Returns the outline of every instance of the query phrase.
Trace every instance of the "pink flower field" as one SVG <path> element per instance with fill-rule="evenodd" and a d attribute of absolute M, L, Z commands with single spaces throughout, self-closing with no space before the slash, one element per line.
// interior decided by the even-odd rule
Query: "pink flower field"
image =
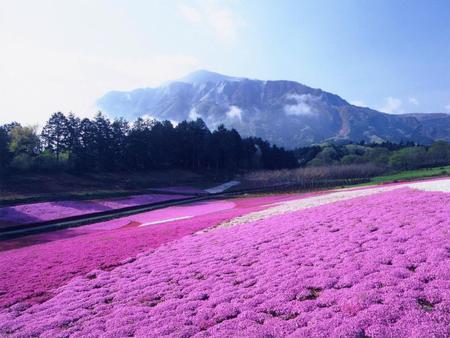
<path fill-rule="evenodd" d="M 268 204 L 293 199 L 292 195 L 274 196 L 257 198 L 235 199 L 231 202 L 224 201 L 197 203 L 187 206 L 177 206 L 81 227 L 23 237 L 0 242 L 0 264 L 0 307 L 9 307 L 19 302 L 30 304 L 44 301 L 52 297 L 54 290 L 79 275 L 83 275 L 94 269 L 110 269 L 120 264 L 121 261 L 149 249 L 218 224 L 234 217 L 263 208 Z M 197 215 L 196 219 L 185 219 L 140 227 L 138 225 L 174 217 L 174 215 Z"/>
<path fill-rule="evenodd" d="M 89 214 L 103 211 L 147 204 L 186 198 L 184 195 L 148 194 L 146 195 L 139 195 L 122 198 L 99 200 L 77 201 L 66 201 L 44 202 L 5 207 L 0 208 L 0 228 L 8 226 L 25 224 L 58 219 L 74 216 Z"/>
<path fill-rule="evenodd" d="M 336 202 L 277 215 L 268 218 L 194 235 L 190 234 L 248 212 L 265 208 L 264 204 L 253 201 L 246 206 L 244 200 L 232 200 L 242 208 L 220 206 L 217 212 L 213 211 L 191 218 L 139 227 L 131 226 L 69 238 L 7 251 L 0 254 L 1 285 L 0 336 L 23 337 L 33 336 L 52 337 L 126 337 L 192 337 L 285 337 L 450 337 L 450 194 L 401 188 L 396 190 Z"/>

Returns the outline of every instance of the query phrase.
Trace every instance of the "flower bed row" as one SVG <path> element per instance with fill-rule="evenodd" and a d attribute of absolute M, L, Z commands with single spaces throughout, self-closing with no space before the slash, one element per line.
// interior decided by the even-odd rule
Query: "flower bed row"
<path fill-rule="evenodd" d="M 59 219 L 74 216 L 84 215 L 98 212 L 148 204 L 185 198 L 185 195 L 163 194 L 147 194 L 145 195 L 139 195 L 121 198 L 98 200 L 74 201 L 64 201 L 44 202 L 5 207 L 0 208 L 0 228 L 5 227 Z"/>

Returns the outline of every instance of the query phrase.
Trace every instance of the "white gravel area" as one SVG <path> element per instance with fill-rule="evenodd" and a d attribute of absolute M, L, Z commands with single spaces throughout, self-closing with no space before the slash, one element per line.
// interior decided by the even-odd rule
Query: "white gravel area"
<path fill-rule="evenodd" d="M 216 227 L 227 227 L 264 219 L 277 215 L 326 204 L 335 202 L 345 200 L 376 194 L 381 192 L 390 191 L 406 187 L 428 191 L 435 191 L 450 192 L 450 179 L 444 179 L 440 180 L 436 180 L 402 184 L 380 187 L 369 187 L 365 189 L 335 191 L 322 195 L 283 202 L 274 204 L 274 206 L 264 210 L 254 212 L 234 218 L 219 225 Z"/>

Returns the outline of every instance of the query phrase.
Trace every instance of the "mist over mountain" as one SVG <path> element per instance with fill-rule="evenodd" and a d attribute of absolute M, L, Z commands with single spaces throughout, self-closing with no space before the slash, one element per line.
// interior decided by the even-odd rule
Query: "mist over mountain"
<path fill-rule="evenodd" d="M 126 92 L 116 91 L 109 92 L 99 99 L 97 104 L 100 109 L 113 116 L 131 119 L 141 116 L 148 116 L 161 120 L 181 121 L 202 118 L 211 129 L 223 124 L 229 128 L 235 128 L 242 136 L 258 136 L 280 146 L 290 148 L 328 141 L 353 141 L 380 142 L 386 140 L 395 142 L 406 141 L 413 141 L 426 144 L 438 139 L 450 140 L 450 114 L 413 114 L 395 115 L 383 113 L 369 108 L 354 106 L 337 95 L 309 87 L 294 81 L 264 81 L 238 77 L 232 77 L 204 70 L 199 70 L 180 79 L 168 82 L 156 88 L 141 88 Z"/>

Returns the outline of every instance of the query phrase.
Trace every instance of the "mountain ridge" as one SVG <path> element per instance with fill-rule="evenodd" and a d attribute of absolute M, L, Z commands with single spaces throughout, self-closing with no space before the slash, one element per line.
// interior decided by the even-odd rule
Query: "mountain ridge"
<path fill-rule="evenodd" d="M 358 142 L 362 140 L 369 142 L 394 141 L 413 141 L 426 144 L 438 139 L 450 140 L 450 115 L 439 113 L 429 115 L 416 113 L 400 115 L 387 114 L 365 107 L 359 107 L 351 104 L 339 96 L 317 88 L 312 88 L 298 82 L 285 80 L 258 80 L 241 77 L 233 77 L 203 70 L 199 70 L 177 80 L 167 82 L 159 87 L 139 88 L 128 92 L 112 91 L 107 93 L 97 101 L 98 107 L 107 113 L 117 117 L 135 118 L 145 115 L 158 119 L 175 121 L 203 119 L 209 128 L 215 128 L 220 124 L 236 129 L 244 136 L 258 136 L 278 145 L 290 148 L 328 141 L 340 141 L 345 140 Z"/>

